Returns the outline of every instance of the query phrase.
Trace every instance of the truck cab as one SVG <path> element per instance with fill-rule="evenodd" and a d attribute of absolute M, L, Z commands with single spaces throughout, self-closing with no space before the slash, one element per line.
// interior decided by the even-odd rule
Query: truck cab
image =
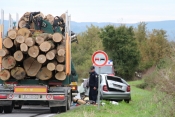
<path fill-rule="evenodd" d="M 108 60 L 108 62 L 106 63 L 107 64 L 101 67 L 100 68 L 100 74 L 107 74 L 113 76 L 115 76 L 115 74 L 113 62 L 112 60 Z M 93 63 L 93 65 L 95 68 L 96 73 L 99 74 L 99 67 L 94 65 Z"/>

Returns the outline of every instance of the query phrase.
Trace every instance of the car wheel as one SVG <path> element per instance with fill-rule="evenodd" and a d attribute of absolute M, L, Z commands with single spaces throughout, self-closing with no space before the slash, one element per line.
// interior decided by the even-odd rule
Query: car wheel
<path fill-rule="evenodd" d="M 1 105 L 0 107 L 0 113 L 4 112 L 3 111 L 3 107 Z"/>
<path fill-rule="evenodd" d="M 130 99 L 125 99 L 124 101 L 127 103 L 131 102 L 130 101 Z"/>

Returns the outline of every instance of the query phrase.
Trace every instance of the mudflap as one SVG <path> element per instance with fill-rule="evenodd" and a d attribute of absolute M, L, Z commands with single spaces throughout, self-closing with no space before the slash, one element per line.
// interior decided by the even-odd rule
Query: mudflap
<path fill-rule="evenodd" d="M 7 100 L 9 101 L 3 100 L 1 101 L 0 102 L 0 106 L 11 106 L 12 105 L 12 101 Z"/>
<path fill-rule="evenodd" d="M 67 100 L 63 100 L 65 101 L 49 101 L 49 107 L 53 107 L 66 106 L 67 104 Z"/>

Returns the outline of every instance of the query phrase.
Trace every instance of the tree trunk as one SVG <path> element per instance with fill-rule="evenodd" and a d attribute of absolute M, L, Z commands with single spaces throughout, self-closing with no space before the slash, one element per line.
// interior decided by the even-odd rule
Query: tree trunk
<path fill-rule="evenodd" d="M 30 57 L 26 59 L 25 59 L 23 63 L 24 68 L 28 76 L 36 76 L 36 75 L 40 69 L 41 67 L 41 65 L 38 61 L 31 57 Z"/>
<path fill-rule="evenodd" d="M 3 44 L 5 48 L 9 48 L 13 47 L 13 43 L 11 39 L 10 38 L 6 38 L 3 40 Z"/>
<path fill-rule="evenodd" d="M 3 68 L 7 69 L 11 69 L 15 67 L 16 63 L 16 61 L 13 56 L 5 56 L 4 58 L 3 56 L 2 63 Z"/>
<path fill-rule="evenodd" d="M 56 53 L 56 49 L 54 49 L 49 51 L 48 51 L 46 55 L 46 58 L 49 60 L 53 60 L 55 57 Z"/>
<path fill-rule="evenodd" d="M 63 45 L 58 45 L 57 48 L 57 54 L 60 56 L 64 56 L 65 54 L 65 46 Z"/>
<path fill-rule="evenodd" d="M 45 67 L 41 68 L 41 70 L 37 73 L 36 77 L 41 80 L 47 80 L 51 78 L 52 76 L 52 72 L 51 71 L 46 68 L 48 67 Z"/>
<path fill-rule="evenodd" d="M 45 18 L 46 22 L 47 21 L 52 25 L 53 25 L 54 19 L 54 17 L 50 14 L 48 14 Z"/>
<path fill-rule="evenodd" d="M 56 66 L 56 70 L 60 72 L 65 70 L 65 65 L 61 64 L 59 64 Z"/>
<path fill-rule="evenodd" d="M 59 72 L 57 73 L 56 73 L 55 77 L 57 80 L 61 80 L 62 81 L 66 79 L 66 75 L 65 72 Z"/>
<path fill-rule="evenodd" d="M 35 45 L 35 40 L 31 37 L 29 37 L 25 39 L 25 41 L 26 45 L 30 47 Z"/>
<path fill-rule="evenodd" d="M 15 40 L 16 40 L 17 43 L 24 43 L 25 39 L 25 37 L 21 35 L 18 35 Z"/>
<path fill-rule="evenodd" d="M 52 41 L 46 41 L 42 43 L 39 47 L 41 51 L 45 52 L 49 51 L 49 50 L 54 48 L 55 45 L 54 44 Z"/>
<path fill-rule="evenodd" d="M 56 56 L 56 58 L 59 63 L 63 63 L 65 61 L 65 57 L 63 56 Z"/>
<path fill-rule="evenodd" d="M 17 35 L 17 33 L 15 29 L 12 29 L 8 31 L 8 37 L 12 39 L 15 39 Z"/>
<path fill-rule="evenodd" d="M 6 48 L 2 48 L 1 50 L 0 48 L 0 55 L 1 57 L 5 56 L 9 54 L 9 52 Z"/>
<path fill-rule="evenodd" d="M 24 28 L 25 27 L 27 23 L 23 20 L 20 20 L 18 25 L 20 29 L 21 28 Z"/>
<path fill-rule="evenodd" d="M 42 43 L 50 38 L 50 34 L 44 33 L 42 33 L 37 36 L 36 37 L 36 43 L 39 45 L 43 44 Z"/>
<path fill-rule="evenodd" d="M 56 42 L 61 42 L 63 38 L 63 37 L 61 33 L 54 33 L 53 36 L 53 41 Z"/>
<path fill-rule="evenodd" d="M 47 69 L 51 71 L 55 70 L 57 63 L 56 61 L 51 61 L 53 62 L 49 62 L 47 65 Z"/>
<path fill-rule="evenodd" d="M 17 33 L 17 35 L 21 35 L 25 37 L 26 38 L 28 38 L 29 37 L 31 33 L 29 29 L 25 28 L 20 28 Z"/>
<path fill-rule="evenodd" d="M 46 56 L 42 54 L 37 57 L 37 61 L 40 63 L 45 63 L 46 61 Z"/>
<path fill-rule="evenodd" d="M 20 50 L 23 52 L 27 52 L 28 51 L 28 47 L 25 43 L 21 43 L 20 46 Z"/>
<path fill-rule="evenodd" d="M 10 74 L 9 70 L 5 70 L 5 69 L 1 71 L 0 72 L 0 79 L 4 81 L 8 80 L 10 78 Z"/>
<path fill-rule="evenodd" d="M 25 70 L 21 67 L 16 67 L 12 69 L 11 72 L 12 78 L 13 76 L 16 80 L 20 80 L 25 78 L 26 74 Z"/>
<path fill-rule="evenodd" d="M 23 53 L 19 50 L 14 53 L 14 57 L 16 61 L 22 61 L 23 59 Z"/>
<path fill-rule="evenodd" d="M 33 46 L 29 48 L 28 52 L 29 56 L 34 57 L 32 58 L 36 58 L 38 56 L 39 52 L 39 47 L 37 46 Z"/>

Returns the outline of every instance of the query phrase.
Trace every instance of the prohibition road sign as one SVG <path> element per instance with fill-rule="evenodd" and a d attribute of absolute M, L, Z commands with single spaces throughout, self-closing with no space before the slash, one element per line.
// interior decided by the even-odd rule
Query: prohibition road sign
<path fill-rule="evenodd" d="M 99 50 L 99 51 L 94 52 L 92 56 L 92 62 L 93 62 L 95 66 L 100 66 L 98 67 L 103 66 L 107 63 L 108 59 L 108 55 L 103 51 Z"/>

